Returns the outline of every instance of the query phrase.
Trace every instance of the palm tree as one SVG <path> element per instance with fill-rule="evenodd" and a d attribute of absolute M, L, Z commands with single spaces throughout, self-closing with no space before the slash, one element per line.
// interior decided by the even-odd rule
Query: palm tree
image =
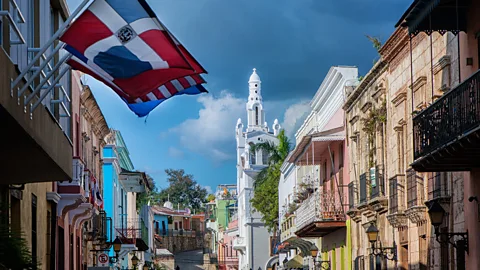
<path fill-rule="evenodd" d="M 290 152 L 291 144 L 283 129 L 282 129 L 277 137 L 279 141 L 278 146 L 270 142 L 265 142 L 253 145 L 250 149 L 252 152 L 261 151 L 269 156 L 268 161 L 268 165 L 256 176 L 254 186 L 254 196 L 251 201 L 256 211 L 260 212 L 262 215 L 262 219 L 269 230 L 276 232 L 278 225 L 278 185 L 281 173 L 281 166 Z"/>

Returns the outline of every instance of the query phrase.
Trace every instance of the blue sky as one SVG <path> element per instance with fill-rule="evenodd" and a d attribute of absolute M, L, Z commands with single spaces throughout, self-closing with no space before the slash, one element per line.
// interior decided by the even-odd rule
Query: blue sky
<path fill-rule="evenodd" d="M 248 80 L 253 68 L 257 68 L 262 81 L 262 91 L 267 121 L 270 127 L 276 117 L 293 140 L 293 134 L 303 121 L 309 109 L 308 103 L 332 65 L 353 65 L 358 67 L 360 76 L 367 73 L 378 54 L 364 35 L 377 36 L 384 42 L 394 30 L 394 25 L 413 0 L 406 0 L 239 0 L 148 0 L 150 5 L 162 21 L 209 72 L 206 77 L 209 94 L 194 96 L 181 96 L 170 99 L 155 109 L 146 119 L 136 117 L 114 93 L 102 84 L 88 77 L 83 81 L 89 84 L 111 128 L 120 130 L 126 142 L 136 169 L 145 171 L 153 176 L 158 188 L 167 187 L 164 170 L 168 168 L 181 168 L 193 175 L 200 184 L 215 189 L 216 185 L 223 183 L 236 183 L 234 126 L 238 118 L 245 119 L 245 104 L 248 94 Z M 72 11 L 82 0 L 67 0 Z"/>

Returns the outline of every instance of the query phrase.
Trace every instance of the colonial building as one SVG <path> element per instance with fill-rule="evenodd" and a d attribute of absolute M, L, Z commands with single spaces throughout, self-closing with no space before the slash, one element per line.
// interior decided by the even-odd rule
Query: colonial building
<path fill-rule="evenodd" d="M 279 218 L 282 222 L 282 238 L 286 238 L 284 248 L 287 253 L 286 264 L 287 269 L 299 267 L 289 261 L 303 264 L 302 267 L 312 267 L 336 269 L 349 269 L 351 265 L 351 243 L 348 237 L 350 232 L 350 222 L 347 218 L 346 207 L 348 205 L 347 186 L 349 160 L 345 141 L 344 112 L 342 108 L 345 86 L 356 84 L 358 72 L 356 67 L 335 66 L 331 68 L 310 103 L 312 108 L 311 112 L 296 134 L 296 147 L 289 155 L 287 161 L 296 167 L 292 168 L 285 164 L 282 168 L 285 174 L 278 188 L 284 202 L 282 206 L 285 210 Z M 293 194 L 288 190 L 294 181 Z M 294 227 L 295 238 L 291 233 Z M 290 249 L 296 249 L 293 255 Z"/>
<path fill-rule="evenodd" d="M 427 246 L 430 251 L 427 260 L 427 266 L 434 269 L 478 269 L 480 232 L 478 195 L 480 190 L 478 183 L 479 156 L 478 147 L 479 143 L 478 130 L 480 125 L 478 113 L 479 101 L 479 51 L 480 45 L 478 32 L 480 28 L 478 17 L 480 6 L 479 1 L 443 1 L 414 1 L 396 25 L 409 35 L 411 45 L 405 49 L 410 56 L 410 81 L 404 82 L 410 86 L 406 90 L 406 135 L 409 140 L 405 153 L 406 163 L 411 165 L 415 179 L 418 175 L 428 187 L 423 194 L 432 219 L 427 228 Z M 415 199 L 415 193 L 408 190 L 418 190 L 418 180 L 410 186 L 407 178 L 407 211 L 410 205 L 410 199 Z M 399 70 L 395 75 L 404 77 Z M 396 89 L 392 89 L 391 93 L 400 88 L 397 84 Z M 454 170 L 460 173 L 449 173 Z M 435 218 L 435 212 L 440 219 Z"/>
<path fill-rule="evenodd" d="M 268 141 L 277 144 L 278 140 L 276 137 L 280 130 L 280 126 L 275 119 L 271 132 L 265 120 L 265 114 L 261 92 L 261 81 L 255 69 L 254 70 L 248 82 L 249 88 L 249 95 L 246 105 L 247 119 L 248 119 L 245 131 L 242 121 L 239 119 L 236 126 L 237 156 L 237 179 L 238 201 L 238 235 L 234 241 L 234 249 L 240 251 L 239 264 L 239 269 L 245 270 L 252 269 L 265 269 L 270 256 L 270 234 L 261 220 L 261 214 L 254 211 L 250 201 L 253 197 L 254 190 L 253 190 L 255 178 L 261 170 L 267 166 L 268 157 L 266 152 L 258 151 L 254 152 L 250 151 L 250 147 L 255 144 Z"/>
<path fill-rule="evenodd" d="M 0 138 L 2 177 L 0 188 L 0 224 L 7 230 L 11 230 L 23 234 L 34 261 L 39 263 L 46 269 L 55 269 L 58 256 L 56 247 L 58 239 L 57 224 L 57 206 L 59 199 L 56 181 L 72 181 L 72 140 L 70 107 L 71 91 L 71 75 L 67 66 L 63 65 L 62 57 L 56 49 L 36 55 L 42 47 L 48 48 L 47 41 L 69 15 L 65 1 L 61 0 L 35 2 L 38 7 L 23 1 L 2 1 L 0 21 L 0 116 L 2 127 Z"/>
<path fill-rule="evenodd" d="M 393 261 L 388 265 L 384 257 L 371 255 L 371 246 L 366 231 L 372 223 L 380 230 L 378 241 L 385 247 L 393 246 L 394 232 L 387 220 L 388 203 L 386 174 L 387 152 L 387 144 L 390 139 L 386 137 L 387 108 L 386 101 L 386 63 L 380 59 L 358 85 L 346 89 L 347 98 L 343 107 L 346 113 L 349 155 L 349 164 L 350 178 L 345 180 L 348 187 L 349 201 L 347 213 L 352 220 L 351 227 L 352 254 L 354 269 L 386 269 L 394 266 Z"/>

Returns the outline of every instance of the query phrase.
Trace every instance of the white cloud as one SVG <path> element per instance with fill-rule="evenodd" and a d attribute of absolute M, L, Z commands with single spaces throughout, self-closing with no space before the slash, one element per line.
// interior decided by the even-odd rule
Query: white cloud
<path fill-rule="evenodd" d="M 204 186 L 204 187 L 207 191 L 208 194 L 213 194 L 213 190 L 212 190 L 211 186 Z"/>
<path fill-rule="evenodd" d="M 303 123 L 305 119 L 311 111 L 311 108 L 308 101 L 303 101 L 293 104 L 285 110 L 283 123 L 281 124 L 284 129 L 287 136 L 293 141 L 294 134 Z"/>
<path fill-rule="evenodd" d="M 184 156 L 184 152 L 181 150 L 177 148 L 173 147 L 169 147 L 168 152 L 169 156 L 173 157 L 174 158 L 183 158 Z"/>
<path fill-rule="evenodd" d="M 160 135 L 163 138 L 173 134 L 179 139 L 181 147 L 209 158 L 216 164 L 230 160 L 235 159 L 235 127 L 237 119 L 240 117 L 246 126 L 245 118 L 246 114 L 245 108 L 246 99 L 236 97 L 224 89 L 219 96 L 209 95 L 199 96 L 198 101 L 203 107 L 199 112 L 198 118 L 186 120 L 177 126 Z M 303 122 L 310 109 L 307 101 L 296 102 L 292 100 L 283 101 L 265 102 L 264 107 L 266 108 L 267 118 L 274 119 L 278 116 L 283 117 L 282 127 L 286 130 L 287 135 L 292 138 L 296 130 Z M 273 124 L 273 120 L 268 122 L 269 128 Z M 169 149 L 169 154 L 172 154 L 172 149 Z"/>
<path fill-rule="evenodd" d="M 206 95 L 198 97 L 198 102 L 202 104 L 204 108 L 200 110 L 198 118 L 186 120 L 179 125 L 169 130 L 168 133 L 174 133 L 179 137 L 180 143 L 184 147 L 190 150 L 212 158 L 216 162 L 220 162 L 228 160 L 235 157 L 234 149 L 235 139 L 235 135 L 234 131 L 236 122 L 239 117 L 245 115 L 245 101 L 235 97 L 226 91 L 222 91 L 218 97 L 211 95 Z"/>

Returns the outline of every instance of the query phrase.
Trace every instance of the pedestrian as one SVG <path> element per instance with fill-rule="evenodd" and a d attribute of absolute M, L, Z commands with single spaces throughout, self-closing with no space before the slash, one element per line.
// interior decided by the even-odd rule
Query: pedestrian
<path fill-rule="evenodd" d="M 180 267 L 177 265 L 175 269 L 176 270 L 180 270 Z"/>

